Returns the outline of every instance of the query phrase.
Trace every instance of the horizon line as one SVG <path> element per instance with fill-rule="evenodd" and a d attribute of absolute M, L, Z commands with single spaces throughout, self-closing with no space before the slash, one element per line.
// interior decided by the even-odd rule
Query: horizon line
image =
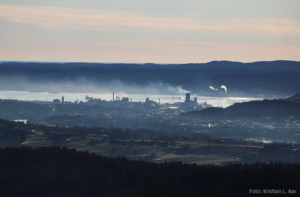
<path fill-rule="evenodd" d="M 292 60 L 268 60 L 270 61 L 265 60 L 249 62 L 244 62 L 229 60 L 214 60 L 206 62 L 200 62 L 194 63 L 190 62 L 182 63 L 159 63 L 147 62 L 143 63 L 125 62 L 87 62 L 79 61 L 81 62 L 73 61 L 75 62 L 53 61 L 11 61 L 3 60 L 5 61 L 0 60 L 0 64 L 3 63 L 54 63 L 61 64 L 74 63 L 78 63 L 97 64 L 133 64 L 140 65 L 149 64 L 166 65 L 175 64 L 179 65 L 186 64 L 206 64 L 214 62 L 223 62 L 242 63 L 248 63 L 267 62 L 276 62 L 280 61 L 293 62 L 299 62 L 300 64 L 300 61 Z"/>

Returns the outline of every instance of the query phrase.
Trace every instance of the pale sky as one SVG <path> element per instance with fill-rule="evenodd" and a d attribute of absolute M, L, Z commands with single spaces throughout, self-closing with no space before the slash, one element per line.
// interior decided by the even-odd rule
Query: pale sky
<path fill-rule="evenodd" d="M 0 0 L 0 61 L 39 61 L 62 62 L 112 62 L 135 63 L 203 63 L 215 60 L 224 60 L 246 62 L 280 60 L 293 60 L 300 61 L 300 16 L 299 12 L 300 0 L 179 0 L 29 0 Z"/>

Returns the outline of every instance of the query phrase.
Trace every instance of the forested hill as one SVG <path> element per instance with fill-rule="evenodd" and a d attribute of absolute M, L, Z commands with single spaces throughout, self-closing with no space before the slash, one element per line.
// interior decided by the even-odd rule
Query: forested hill
<path fill-rule="evenodd" d="M 218 108 L 214 107 L 205 109 L 200 111 L 192 111 L 180 114 L 183 117 L 189 117 L 210 118 L 244 118 L 242 117 L 249 118 L 249 117 L 256 118 L 260 118 L 263 116 L 268 116 L 287 117 L 291 116 L 300 117 L 300 103 L 282 99 L 278 100 L 268 100 L 266 99 L 261 101 L 254 101 L 239 103 L 235 103 L 235 104 L 224 109 L 222 108 Z"/>
<path fill-rule="evenodd" d="M 300 62 L 292 61 L 279 60 L 277 61 L 266 61 L 247 63 L 228 61 L 214 61 L 206 63 L 198 63 L 176 64 L 163 64 L 147 63 L 143 64 L 125 63 L 91 63 L 77 62 L 69 63 L 65 62 L 58 63 L 52 62 L 46 63 L 48 62 L 0 62 L 0 68 L 36 68 L 40 69 L 47 68 L 85 68 L 83 67 L 92 68 L 117 69 L 118 68 L 128 68 L 151 69 L 243 69 L 268 70 L 276 71 L 277 70 L 284 71 L 282 70 L 291 71 L 300 71 Z"/>
<path fill-rule="evenodd" d="M 286 100 L 300 103 L 300 93 L 298 94 L 297 94 L 291 97 L 287 98 L 286 99 Z"/>
<path fill-rule="evenodd" d="M 97 88 L 104 87 L 111 89 L 111 84 L 115 81 L 121 82 L 114 85 L 115 91 L 124 91 L 131 94 L 124 89 L 128 86 L 131 87 L 142 87 L 161 84 L 165 85 L 169 85 L 176 88 L 180 86 L 184 89 L 192 93 L 204 95 L 226 96 L 224 91 L 220 91 L 220 87 L 225 84 L 228 88 L 228 95 L 237 96 L 269 95 L 269 97 L 285 95 L 291 95 L 300 92 L 300 62 L 286 61 L 258 62 L 246 63 L 223 61 L 214 61 L 209 63 L 183 64 L 138 64 L 76 63 L 36 63 L 30 62 L 26 63 L 14 62 L 4 62 L 0 63 L 0 83 L 2 83 L 0 90 L 8 90 L 27 91 L 36 90 L 64 92 L 75 91 L 83 91 L 78 86 L 92 85 Z M 215 87 L 218 91 L 211 90 L 209 86 Z M 55 89 L 48 87 L 54 83 Z M 159 86 L 157 89 L 167 93 Z M 73 87 L 69 90 L 68 84 Z M 118 89 L 116 86 L 122 84 Z"/>
<path fill-rule="evenodd" d="M 234 105 L 227 107 L 225 111 L 228 112 L 239 112 L 243 111 L 247 112 L 252 111 L 279 111 L 277 110 L 286 111 L 290 111 L 299 110 L 300 108 L 300 103 L 291 102 L 286 100 L 281 99 L 279 100 L 270 100 L 264 99 L 266 100 L 258 101 L 254 101 L 239 103 L 235 103 Z"/>
<path fill-rule="evenodd" d="M 199 166 L 178 162 L 158 164 L 138 161 L 130 161 L 123 157 L 115 159 L 92 154 L 85 152 L 79 152 L 74 149 L 69 149 L 57 147 L 46 147 L 33 149 L 29 147 L 12 148 L 8 148 L 0 149 L 0 186 L 1 196 L 8 196 L 13 197 L 20 196 L 57 197 L 68 196 L 72 197 L 83 196 L 140 197 L 152 197 L 213 196 L 232 196 L 235 194 L 239 196 L 245 196 L 249 195 L 249 189 L 275 189 L 288 191 L 299 192 L 300 172 L 300 164 L 274 163 L 238 164 L 221 167 L 219 166 Z"/>

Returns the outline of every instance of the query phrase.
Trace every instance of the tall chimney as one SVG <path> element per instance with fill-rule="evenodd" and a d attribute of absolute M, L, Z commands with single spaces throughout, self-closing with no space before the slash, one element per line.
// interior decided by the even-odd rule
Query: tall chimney
<path fill-rule="evenodd" d="M 186 93 L 186 98 L 185 102 L 189 102 L 190 100 L 190 93 Z"/>

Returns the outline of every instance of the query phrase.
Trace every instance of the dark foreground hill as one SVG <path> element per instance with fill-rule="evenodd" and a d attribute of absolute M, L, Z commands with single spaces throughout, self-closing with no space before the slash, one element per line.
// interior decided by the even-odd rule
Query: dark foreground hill
<path fill-rule="evenodd" d="M 183 164 L 180 162 L 159 164 L 149 163 L 138 161 L 130 161 L 123 157 L 115 159 L 92 154 L 85 152 L 79 152 L 74 149 L 69 149 L 57 147 L 45 147 L 34 149 L 27 147 L 20 148 L 10 148 L 0 149 L 0 190 L 1 196 L 28 196 L 32 197 L 37 196 L 53 196 L 57 197 L 62 196 L 112 196 L 133 197 L 137 196 L 150 197 L 202 196 L 231 196 L 236 193 L 239 196 L 245 196 L 249 194 L 249 189 L 275 189 L 282 192 L 282 188 L 287 192 L 300 192 L 299 188 L 300 176 L 300 164 L 272 163 L 238 164 L 221 167 L 219 166 L 202 166 Z"/>

